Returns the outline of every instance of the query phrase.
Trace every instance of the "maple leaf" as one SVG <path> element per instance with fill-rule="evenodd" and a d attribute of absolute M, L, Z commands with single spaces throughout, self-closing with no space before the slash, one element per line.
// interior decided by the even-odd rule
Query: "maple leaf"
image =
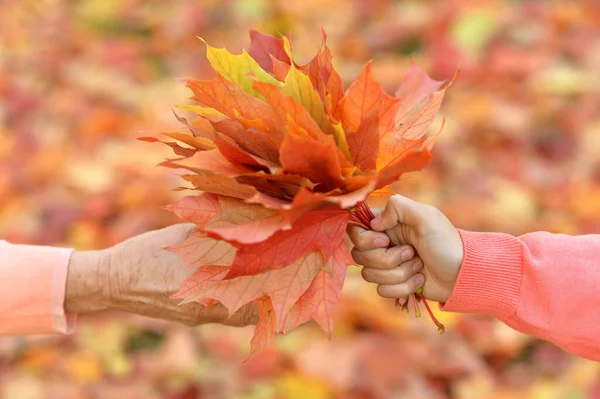
<path fill-rule="evenodd" d="M 324 105 L 326 113 L 331 117 L 336 114 L 339 101 L 344 95 L 341 76 L 334 68 L 332 62 L 332 52 L 326 44 L 327 36 L 322 29 L 323 43 L 317 54 L 304 68 L 307 74 L 310 78 L 313 86 L 319 94 Z"/>
<path fill-rule="evenodd" d="M 281 86 L 283 93 L 294 98 L 308 110 L 310 114 L 324 132 L 330 134 L 334 131 L 328 117 L 325 112 L 325 108 L 318 93 L 313 86 L 310 78 L 295 66 L 295 64 L 292 64 Z M 284 36 L 284 48 L 291 58 L 291 46 L 288 40 Z"/>
<path fill-rule="evenodd" d="M 273 73 L 276 79 L 280 81 L 280 82 L 284 82 L 285 79 L 288 73 L 290 68 L 290 64 L 284 62 L 274 58 L 275 57 L 271 57 L 271 59 L 273 66 Z"/>
<path fill-rule="evenodd" d="M 167 249 L 180 255 L 188 266 L 195 267 L 206 265 L 227 266 L 231 265 L 237 249 L 227 241 L 214 239 L 207 233 L 212 229 L 217 231 L 222 230 L 229 234 L 230 240 L 234 240 L 236 236 L 247 237 L 245 233 L 248 227 L 273 217 L 274 212 L 261 207 L 250 205 L 235 199 L 206 193 L 200 196 L 188 196 L 165 208 L 173 212 L 185 221 L 191 222 L 207 230 L 190 235 L 184 242 L 170 246 Z M 260 232 L 263 238 L 272 235 L 277 229 L 289 227 L 283 222 L 269 230 L 263 228 Z"/>
<path fill-rule="evenodd" d="M 282 63 L 289 65 L 292 62 L 284 47 L 284 43 L 283 39 L 273 37 L 273 36 L 264 34 L 255 30 L 250 30 L 249 34 L 251 40 L 249 50 L 250 56 L 267 72 L 273 73 L 273 59 L 277 60 Z"/>
<path fill-rule="evenodd" d="M 254 187 L 239 183 L 233 178 L 221 175 L 216 175 L 210 172 L 201 172 L 201 173 L 190 175 L 185 175 L 181 177 L 192 184 L 195 188 L 197 190 L 208 192 L 220 195 L 243 199 L 253 198 L 256 195 L 257 191 Z"/>
<path fill-rule="evenodd" d="M 177 132 L 166 132 L 162 134 L 168 137 L 172 138 L 190 146 L 198 150 L 209 150 L 215 148 L 215 143 L 208 139 L 204 137 L 200 137 L 192 136 L 185 134 Z"/>
<path fill-rule="evenodd" d="M 285 94 L 280 87 L 275 86 L 259 82 L 255 82 L 254 87 L 263 97 L 268 104 L 272 106 L 280 119 L 280 123 L 284 124 L 288 124 L 288 117 L 299 126 L 307 131 L 311 136 L 315 138 L 319 137 L 322 133 L 319 126 L 304 106 L 293 97 Z"/>
<path fill-rule="evenodd" d="M 207 266 L 201 267 L 189 278 L 184 283 L 174 298 L 184 298 L 183 304 L 206 298 L 218 300 L 233 314 L 242 306 L 265 295 L 271 298 L 276 317 L 278 330 L 284 329 L 285 321 L 285 316 L 311 284 L 317 274 L 325 268 L 322 253 L 315 251 L 306 254 L 282 268 L 251 276 L 243 276 L 233 279 L 223 279 L 231 268 L 219 266 Z"/>
<path fill-rule="evenodd" d="M 220 196 L 208 193 L 197 196 L 186 196 L 176 203 L 164 207 L 185 221 L 194 223 L 202 229 L 202 234 L 206 233 L 213 236 L 217 236 L 231 242 L 250 243 L 263 241 L 273 235 L 276 231 L 290 228 L 291 224 L 276 210 L 266 208 L 262 206 L 250 204 L 235 198 Z"/>
<path fill-rule="evenodd" d="M 321 140 L 313 139 L 308 132 L 297 125 L 293 120 L 288 123 L 288 130 L 280 149 L 280 159 L 285 173 L 295 174 L 304 176 L 313 182 L 318 184 L 319 191 L 329 191 L 343 184 L 342 172 L 337 153 L 337 148 L 335 142 L 332 137 L 325 137 Z"/>
<path fill-rule="evenodd" d="M 232 278 L 245 275 L 253 275 L 283 267 L 310 252 L 319 250 L 327 261 L 343 237 L 350 214 L 346 211 L 334 210 L 317 210 L 308 213 L 295 221 L 290 230 L 280 231 L 262 242 L 252 245 L 243 246 L 239 249 L 228 273 L 227 278 Z"/>
<path fill-rule="evenodd" d="M 178 144 L 174 142 L 168 142 L 162 141 L 154 137 L 140 137 L 137 139 L 141 141 L 152 142 L 160 142 L 167 145 L 172 148 L 173 152 L 177 155 L 187 157 L 191 157 L 196 153 L 196 149 L 183 147 Z"/>
<path fill-rule="evenodd" d="M 340 242 L 326 265 L 325 269 L 319 272 L 308 289 L 300 298 L 287 315 L 283 332 L 287 333 L 298 326 L 314 319 L 321 327 L 325 331 L 331 336 L 333 329 L 333 325 L 334 313 L 341 295 L 343 285 L 347 266 L 354 264 L 352 259 L 344 242 Z"/>
<path fill-rule="evenodd" d="M 379 109 L 373 109 L 362 121 L 357 130 L 348 134 L 346 138 L 347 141 L 352 163 L 362 170 L 368 172 L 376 169 L 376 164 L 378 152 L 379 126 Z"/>
<path fill-rule="evenodd" d="M 399 179 L 404 173 L 425 168 L 429 163 L 432 157 L 430 150 L 432 140 L 424 139 L 426 140 L 403 140 L 403 146 L 397 157 L 391 161 L 380 170 L 378 174 L 376 188 L 379 189 L 388 185 Z"/>
<path fill-rule="evenodd" d="M 313 189 L 316 185 L 305 177 L 293 174 L 268 174 L 261 171 L 255 173 L 245 174 L 237 177 L 236 180 L 241 183 L 250 185 L 256 188 L 262 193 L 279 198 L 288 199 L 292 198 L 298 193 L 301 188 L 306 188 Z"/>
<path fill-rule="evenodd" d="M 219 197 L 210 193 L 206 193 L 199 196 L 188 196 L 184 197 L 175 203 L 165 206 L 164 209 L 171 211 L 184 221 L 190 222 L 195 224 L 198 226 L 204 226 L 212 221 L 220 211 L 220 204 Z"/>
<path fill-rule="evenodd" d="M 210 121 L 215 131 L 229 138 L 242 149 L 252 155 L 256 156 L 255 160 L 266 166 L 277 167 L 279 161 L 278 146 L 280 142 L 269 136 L 260 130 L 253 128 L 247 128 L 238 121 L 230 119 L 219 121 Z"/>
<path fill-rule="evenodd" d="M 255 304 L 259 312 L 259 320 L 256 326 L 254 335 L 251 341 L 251 355 L 259 350 L 264 348 L 273 340 L 277 333 L 277 327 L 274 309 L 270 298 L 266 296 L 253 301 Z"/>
<path fill-rule="evenodd" d="M 236 248 L 228 242 L 220 240 L 216 240 L 208 236 L 204 233 L 196 233 L 189 236 L 184 242 L 167 247 L 167 249 L 179 255 L 186 263 L 189 267 L 197 267 L 206 265 L 227 266 L 231 264 L 235 256 Z"/>
<path fill-rule="evenodd" d="M 228 80 L 217 72 L 217 76 L 212 81 L 199 81 L 195 79 L 186 79 L 187 85 L 194 93 L 193 100 L 212 108 L 229 117 L 242 123 L 247 128 L 257 127 L 251 121 L 259 121 L 261 127 L 265 127 L 269 131 L 264 131 L 271 137 L 281 136 L 283 133 L 274 111 L 268 104 L 246 92 L 241 88 Z"/>
<path fill-rule="evenodd" d="M 253 90 L 253 81 L 260 81 L 268 83 L 277 84 L 277 80 L 258 64 L 259 63 L 244 50 L 241 55 L 235 55 L 230 53 L 224 48 L 215 48 L 209 45 L 205 42 L 207 49 L 207 58 L 214 69 L 224 77 L 241 88 L 245 91 L 256 96 L 260 95 Z"/>
<path fill-rule="evenodd" d="M 163 162 L 161 165 L 176 168 L 182 168 L 201 174 L 205 172 L 229 177 L 233 177 L 247 173 L 251 173 L 255 170 L 243 164 L 234 163 L 230 162 L 230 159 L 226 158 L 219 149 L 196 152 L 192 155 L 186 158 L 176 159 Z"/>
<path fill-rule="evenodd" d="M 192 135 L 167 133 L 174 143 L 146 137 L 141 140 L 168 144 L 179 158 L 165 160 L 159 165 L 188 171 L 182 177 L 198 195 L 185 197 L 167 208 L 184 220 L 197 224 L 198 231 L 183 242 L 168 248 L 180 255 L 189 265 L 198 269 L 184 282 L 176 296 L 185 302 L 196 301 L 208 307 L 219 301 L 231 312 L 252 301 L 258 307 L 260 318 L 251 346 L 253 351 L 266 346 L 277 333 L 285 333 L 310 320 L 315 320 L 328 334 L 332 333 L 335 306 L 340 298 L 346 267 L 353 263 L 342 238 L 348 223 L 366 223 L 365 199 L 376 190 L 378 195 L 389 192 L 385 187 L 401 178 L 404 173 L 421 170 L 429 164 L 435 136 L 428 136 L 448 86 L 432 79 L 413 62 L 395 96 L 386 93 L 372 75 L 370 61 L 344 93 L 340 76 L 333 66 L 333 56 L 326 44 L 326 34 L 322 32 L 322 43 L 316 55 L 304 66 L 293 61 L 292 45 L 288 37 L 278 38 L 251 30 L 249 51 L 236 54 L 206 45 L 208 59 L 217 76 L 206 82 L 190 78 L 184 80 L 197 105 L 181 106 L 199 117 L 190 123 L 185 118 L 177 117 Z"/>
<path fill-rule="evenodd" d="M 277 166 L 264 159 L 251 154 L 242 148 L 231 138 L 217 131 L 216 130 L 214 143 L 222 155 L 231 163 L 249 167 L 260 170 L 272 170 L 277 168 Z"/>
<path fill-rule="evenodd" d="M 407 72 L 404 80 L 402 84 L 396 92 L 394 97 L 401 99 L 402 101 L 396 111 L 399 118 L 404 116 L 419 103 L 430 94 L 438 90 L 442 86 L 443 82 L 433 80 L 423 71 L 418 67 L 413 58 L 411 61 L 411 65 Z"/>
<path fill-rule="evenodd" d="M 339 109 L 339 116 L 345 129 L 352 131 L 357 131 L 361 123 L 372 110 L 380 107 L 381 102 L 381 98 L 384 93 L 382 88 L 373 77 L 371 73 L 371 62 L 369 62 L 358 77 L 349 87 L 346 94 L 340 102 Z"/>

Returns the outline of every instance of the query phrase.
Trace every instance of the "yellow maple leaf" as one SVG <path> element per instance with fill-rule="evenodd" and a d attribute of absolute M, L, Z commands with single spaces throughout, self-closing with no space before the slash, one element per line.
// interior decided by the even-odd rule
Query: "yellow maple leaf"
<path fill-rule="evenodd" d="M 244 49 L 241 54 L 232 54 L 224 48 L 217 48 L 210 46 L 203 38 L 198 38 L 206 44 L 207 48 L 207 57 L 213 69 L 219 73 L 228 80 L 242 88 L 245 91 L 259 98 L 263 97 L 253 89 L 252 85 L 255 80 L 275 85 L 280 85 L 280 82 L 263 69 Z"/>

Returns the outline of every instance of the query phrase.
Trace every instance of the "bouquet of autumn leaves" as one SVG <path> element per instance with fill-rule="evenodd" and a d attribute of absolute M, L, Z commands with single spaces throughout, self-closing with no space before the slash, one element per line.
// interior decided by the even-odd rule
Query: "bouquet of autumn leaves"
<path fill-rule="evenodd" d="M 167 207 L 182 219 L 197 224 L 197 232 L 185 241 L 168 249 L 180 255 L 195 272 L 182 286 L 175 297 L 209 306 L 220 302 L 232 313 L 252 301 L 261 313 L 251 344 L 253 352 L 267 345 L 277 333 L 285 333 L 312 319 L 331 335 L 333 325 L 333 313 L 340 298 L 347 266 L 354 264 L 343 239 L 347 225 L 352 222 L 368 228 L 368 208 L 363 202 L 372 193 L 398 180 L 403 173 L 422 169 L 430 163 L 433 138 L 425 136 L 439 109 L 446 89 L 413 64 L 395 96 L 388 95 L 372 77 L 370 62 L 344 93 L 341 77 L 332 66 L 332 55 L 323 32 L 323 43 L 315 57 L 307 65 L 298 65 L 293 61 L 291 44 L 287 37 L 277 38 L 251 30 L 249 51 L 236 56 L 223 48 L 207 47 L 207 57 L 217 76 L 211 80 L 183 79 L 198 106 L 182 106 L 198 115 L 193 122 L 177 117 L 189 132 L 162 133 L 175 141 L 164 142 L 179 156 L 160 165 L 187 171 L 182 177 L 191 185 L 192 194 Z M 160 141 L 155 138 L 141 138 L 147 141 Z"/>

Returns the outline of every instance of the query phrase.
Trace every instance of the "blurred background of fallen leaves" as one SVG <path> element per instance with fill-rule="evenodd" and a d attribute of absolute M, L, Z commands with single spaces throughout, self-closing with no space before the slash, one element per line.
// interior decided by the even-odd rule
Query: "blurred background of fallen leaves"
<path fill-rule="evenodd" d="M 81 249 L 104 248 L 133 235 L 176 222 L 159 207 L 170 202 L 178 178 L 153 166 L 168 154 L 163 148 L 136 141 L 135 137 L 178 127 L 171 108 L 186 101 L 190 94 L 174 78 L 188 76 L 210 78 L 200 35 L 213 45 L 239 51 L 248 44 L 247 31 L 252 28 L 272 33 L 292 31 L 296 58 L 306 62 L 320 43 L 319 26 L 326 29 L 337 67 L 346 80 L 353 79 L 367 60 L 374 59 L 373 72 L 391 93 L 403 77 L 411 57 L 437 79 L 449 79 L 459 66 L 461 71 L 441 110 L 447 121 L 430 168 L 395 185 L 398 192 L 440 207 L 459 228 L 520 234 L 536 230 L 580 234 L 600 231 L 600 5 L 599 1 L 444 0 L 414 1 L 370 0 L 209 0 L 205 1 L 79 0 L 0 0 L 0 237 L 13 242 L 67 246 Z M 354 399 L 387 398 L 570 398 L 600 398 L 600 365 L 568 355 L 550 344 L 531 339 L 485 317 L 439 314 L 448 331 L 441 337 L 427 319 L 416 320 L 394 310 L 390 302 L 379 299 L 353 267 L 348 278 L 332 341 L 313 325 L 276 340 L 276 344 L 244 363 L 252 330 L 209 326 L 191 328 L 118 314 L 80 319 L 77 334 L 63 337 L 5 337 L 0 340 L 0 399 L 166 398 L 171 399 L 222 398 L 259 399 L 333 398 Z"/>

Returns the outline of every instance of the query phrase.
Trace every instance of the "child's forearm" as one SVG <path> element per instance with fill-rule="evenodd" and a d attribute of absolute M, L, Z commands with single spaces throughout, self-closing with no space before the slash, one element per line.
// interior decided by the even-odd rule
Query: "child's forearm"
<path fill-rule="evenodd" d="M 464 247 L 464 258 L 452 295 L 441 308 L 446 311 L 485 313 L 496 317 L 517 330 L 550 341 L 575 354 L 594 360 L 600 360 L 600 310 L 597 306 L 600 301 L 600 235 L 571 236 L 538 232 L 518 237 L 497 233 L 479 233 L 460 231 Z"/>

